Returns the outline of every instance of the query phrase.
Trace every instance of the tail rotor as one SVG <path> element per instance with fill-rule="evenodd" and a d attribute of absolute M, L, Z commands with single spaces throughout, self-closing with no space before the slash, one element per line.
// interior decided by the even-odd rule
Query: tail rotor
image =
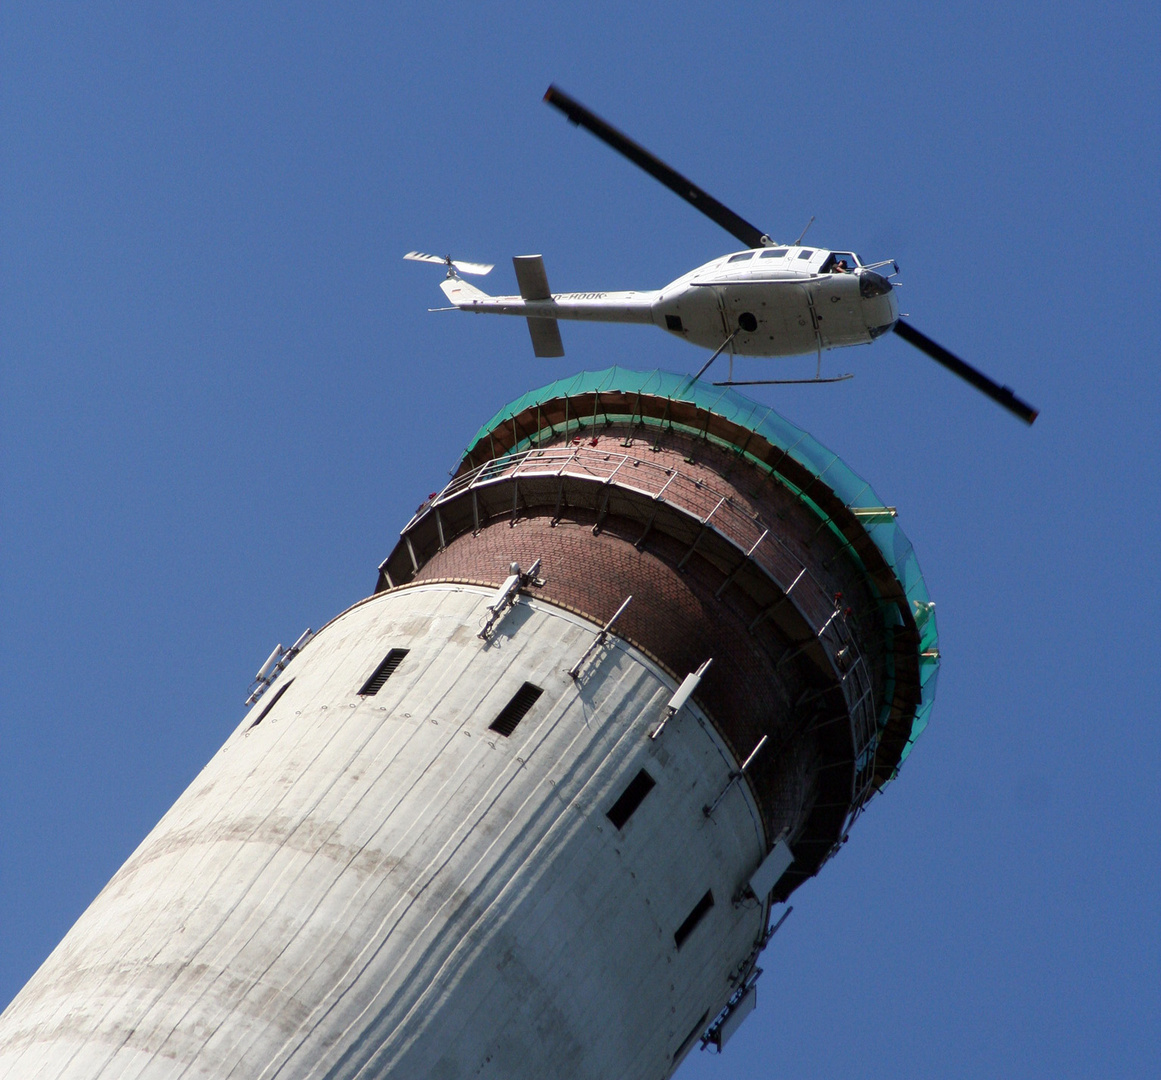
<path fill-rule="evenodd" d="M 443 257 L 411 250 L 402 257 L 406 260 L 436 264 L 446 266 L 448 276 L 455 276 L 456 272 L 473 275 L 487 275 L 493 268 L 493 264 L 483 264 L 453 259 L 450 255 Z"/>

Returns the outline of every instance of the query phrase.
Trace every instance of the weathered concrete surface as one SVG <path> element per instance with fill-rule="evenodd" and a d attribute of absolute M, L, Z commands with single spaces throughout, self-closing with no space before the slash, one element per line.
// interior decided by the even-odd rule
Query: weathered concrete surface
<path fill-rule="evenodd" d="M 710 820 L 702 812 L 738 764 L 694 704 L 682 711 L 655 742 L 648 737 L 676 683 L 642 654 L 618 641 L 598 654 L 578 684 L 565 675 L 599 629 L 584 618 L 528 599 L 507 615 L 488 644 L 477 638 L 488 590 L 427 583 L 376 596 L 335 619 L 296 658 L 275 686 L 294 680 L 260 725 L 261 701 L 98 897 L 0 1019 L 0 1078 L 187 1078 L 424 1077 L 569 1078 L 665 1077 L 733 990 L 729 979 L 763 931 L 765 911 L 756 902 L 730 903 L 768 849 L 759 814 L 746 785 L 736 784 Z M 525 680 L 545 691 L 508 739 L 488 730 L 492 721 Z M 641 767 L 657 784 L 620 831 L 605 814 Z M 411 650 L 377 696 L 359 697 L 363 682 L 392 647 Z M 708 889 L 715 903 L 679 950 L 673 934 Z"/>

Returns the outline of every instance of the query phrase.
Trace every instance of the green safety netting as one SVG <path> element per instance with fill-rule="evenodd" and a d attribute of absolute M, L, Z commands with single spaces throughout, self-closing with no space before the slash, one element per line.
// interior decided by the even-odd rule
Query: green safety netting
<path fill-rule="evenodd" d="M 532 390 L 505 406 L 477 432 L 470 445 L 474 446 L 504 423 L 528 409 L 559 398 L 609 391 L 648 395 L 691 403 L 760 435 L 783 450 L 828 486 L 850 509 L 875 509 L 885 505 L 869 484 L 822 444 L 769 407 L 751 400 L 729 388 L 693 380 L 690 376 L 662 371 L 641 372 L 616 366 L 599 371 L 583 372 Z M 926 727 L 934 700 L 939 662 L 937 629 L 934 609 L 911 544 L 893 517 L 882 515 L 862 518 L 863 527 L 892 568 L 909 601 L 920 635 L 920 680 L 923 694 L 901 762 L 907 757 L 916 738 Z M 516 453 L 530 445 L 535 435 L 513 446 L 507 453 Z M 825 521 L 826 515 L 810 500 L 806 500 Z M 601 418 L 632 419 L 608 414 L 602 409 Z"/>

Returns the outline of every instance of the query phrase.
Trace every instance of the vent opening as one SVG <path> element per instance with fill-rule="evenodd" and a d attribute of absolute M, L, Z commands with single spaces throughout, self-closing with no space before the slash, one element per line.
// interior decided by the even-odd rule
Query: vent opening
<path fill-rule="evenodd" d="M 488 728 L 505 737 L 510 736 L 521 720 L 528 712 L 543 693 L 542 689 L 530 683 L 525 682 Z"/>
<path fill-rule="evenodd" d="M 393 675 L 404 657 L 408 654 L 409 650 L 405 649 L 392 649 L 371 675 L 358 692 L 362 696 L 370 696 L 378 693 L 387 680 Z"/>
<path fill-rule="evenodd" d="M 675 933 L 674 938 L 676 946 L 680 949 L 682 945 L 706 914 L 715 905 L 711 890 L 707 890 Z"/>
<path fill-rule="evenodd" d="M 622 828 L 655 785 L 655 781 L 643 767 L 631 781 L 607 813 L 608 818 L 618 830 Z"/>
<path fill-rule="evenodd" d="M 278 702 L 281 697 L 295 680 L 292 678 L 286 682 L 275 692 L 270 700 L 257 717 L 249 726 L 248 730 L 257 726 L 268 715 Z"/>

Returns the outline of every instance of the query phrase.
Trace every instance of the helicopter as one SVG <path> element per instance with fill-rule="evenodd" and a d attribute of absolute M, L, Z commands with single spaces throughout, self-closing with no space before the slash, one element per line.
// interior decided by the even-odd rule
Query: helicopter
<path fill-rule="evenodd" d="M 520 296 L 491 296 L 460 276 L 488 274 L 492 266 L 412 251 L 404 259 L 445 265 L 446 275 L 440 287 L 455 310 L 526 317 L 536 357 L 564 356 L 558 319 L 654 325 L 696 346 L 715 350 L 694 378 L 700 378 L 717 357 L 728 350 L 731 370 L 720 386 L 839 382 L 853 375 L 821 376 L 822 351 L 870 342 L 892 331 L 1030 425 L 1039 411 L 899 317 L 895 291 L 898 267 L 892 259 L 866 264 L 853 252 L 803 245 L 806 229 L 793 244 L 780 244 L 552 84 L 543 99 L 633 162 L 747 246 L 693 269 L 657 291 L 553 293 L 550 289 L 542 255 L 515 256 L 513 260 Z M 818 367 L 812 379 L 733 380 L 733 357 L 786 357 L 817 352 Z"/>

